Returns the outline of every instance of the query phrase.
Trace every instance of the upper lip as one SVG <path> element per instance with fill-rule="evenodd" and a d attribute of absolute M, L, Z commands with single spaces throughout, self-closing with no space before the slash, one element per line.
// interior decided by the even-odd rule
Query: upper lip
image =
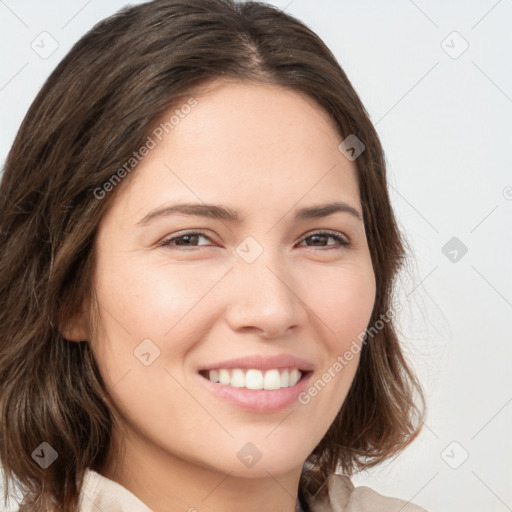
<path fill-rule="evenodd" d="M 313 364 L 307 360 L 288 354 L 280 354 L 271 356 L 254 355 L 241 357 L 233 359 L 212 363 L 200 370 L 227 369 L 232 369 L 236 368 L 245 369 L 256 369 L 265 370 L 283 368 L 296 368 L 300 370 L 307 371 L 313 370 Z"/>

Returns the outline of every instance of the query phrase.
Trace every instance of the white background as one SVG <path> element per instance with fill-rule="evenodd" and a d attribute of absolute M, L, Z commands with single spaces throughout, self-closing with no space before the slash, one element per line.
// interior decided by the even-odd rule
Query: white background
<path fill-rule="evenodd" d="M 388 165 L 390 192 L 400 224 L 415 255 L 398 286 L 404 309 L 400 316 L 405 348 L 423 383 L 428 400 L 429 412 L 424 430 L 416 442 L 394 461 L 352 478 L 356 485 L 367 485 L 381 493 L 410 500 L 432 511 L 501 512 L 512 510 L 512 378 L 512 342 L 509 334 L 512 323 L 512 95 L 512 0 L 452 2 L 416 0 L 373 1 L 275 0 L 274 4 L 302 20 L 316 32 L 333 51 L 363 101 L 381 137 Z M 76 41 L 97 22 L 125 6 L 125 0 L 24 1 L 0 0 L 0 163 L 4 160 L 24 115 L 48 75 Z M 45 30 L 58 42 L 58 49 L 45 60 L 30 47 Z M 455 236 L 469 249 L 452 262 L 441 250 Z"/>

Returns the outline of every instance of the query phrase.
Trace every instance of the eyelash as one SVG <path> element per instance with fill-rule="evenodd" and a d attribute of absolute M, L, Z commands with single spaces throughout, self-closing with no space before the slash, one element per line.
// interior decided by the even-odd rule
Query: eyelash
<path fill-rule="evenodd" d="M 301 242 L 310 238 L 314 236 L 326 236 L 334 239 L 339 243 L 339 247 L 330 247 L 326 246 L 328 250 L 333 249 L 344 249 L 350 247 L 351 243 L 345 238 L 339 234 L 335 232 L 321 230 L 312 233 L 302 239 Z M 180 247 L 173 244 L 173 242 L 187 236 L 201 235 L 211 241 L 211 239 L 205 232 L 201 231 L 190 231 L 175 237 L 169 238 L 164 241 L 159 245 L 169 247 L 176 248 Z M 187 246 L 197 248 L 201 246 Z M 177 249 L 180 250 L 190 250 L 188 249 Z M 309 247 L 315 247 L 314 245 Z"/>

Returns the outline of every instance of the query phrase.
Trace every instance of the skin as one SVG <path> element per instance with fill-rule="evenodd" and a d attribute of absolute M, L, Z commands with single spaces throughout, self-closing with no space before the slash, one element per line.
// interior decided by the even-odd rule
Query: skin
<path fill-rule="evenodd" d="M 331 425 L 347 394 L 359 361 L 358 353 L 306 406 L 296 402 L 289 408 L 270 414 L 244 411 L 214 396 L 202 383 L 197 371 L 210 363 L 239 356 L 290 353 L 314 363 L 313 384 L 368 326 L 375 299 L 375 280 L 363 222 L 346 212 L 339 212 L 320 219 L 294 221 L 293 214 L 299 208 L 342 200 L 361 212 L 356 166 L 337 149 L 342 139 L 325 111 L 306 95 L 274 86 L 223 80 L 196 98 L 199 104 L 147 155 L 126 182 L 101 222 L 95 242 L 97 260 L 94 281 L 99 310 L 99 330 L 93 337 L 83 317 L 64 333 L 70 341 L 88 339 L 120 420 L 113 433 L 113 446 L 124 442 L 124 458 L 112 448 L 108 463 L 99 472 L 124 486 L 156 512 L 209 511 L 239 512 L 241 502 L 247 512 L 267 510 L 294 512 L 302 464 Z M 177 215 L 157 218 L 146 226 L 136 225 L 151 209 L 181 201 L 221 204 L 240 212 L 242 224 L 195 216 Z M 143 339 L 150 338 L 161 354 L 147 367 L 132 353 Z M 263 253 L 249 265 L 235 250 L 250 235 L 263 247 Z M 263 456 L 253 467 L 245 467 L 236 454 L 249 441 L 258 447 Z M 200 228 L 207 235 L 188 240 L 188 246 L 160 246 L 162 241 Z M 321 228 L 334 231 L 351 241 L 348 248 L 328 236 L 310 237 Z"/>

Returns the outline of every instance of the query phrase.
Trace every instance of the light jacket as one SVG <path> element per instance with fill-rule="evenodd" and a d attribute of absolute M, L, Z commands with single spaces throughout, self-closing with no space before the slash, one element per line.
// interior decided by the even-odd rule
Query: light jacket
<path fill-rule="evenodd" d="M 312 502 L 308 502 L 312 512 L 429 512 L 423 508 L 403 500 L 384 496 L 365 486 L 354 487 L 348 476 L 339 474 L 331 474 L 328 479 L 326 489 L 323 493 L 319 493 Z M 89 468 L 85 474 L 79 501 L 79 512 L 98 512 L 98 510 L 105 512 L 154 512 L 127 489 L 118 483 L 103 476 Z M 295 512 L 303 512 L 297 500 Z"/>

